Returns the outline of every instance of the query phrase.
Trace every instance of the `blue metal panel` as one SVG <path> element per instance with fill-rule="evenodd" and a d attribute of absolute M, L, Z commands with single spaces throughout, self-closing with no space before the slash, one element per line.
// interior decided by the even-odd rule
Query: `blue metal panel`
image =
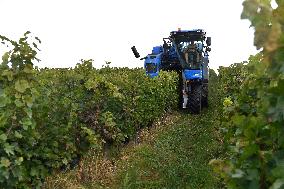
<path fill-rule="evenodd" d="M 147 63 L 154 63 L 158 65 L 160 65 L 161 61 L 161 59 L 162 53 L 161 53 L 157 55 L 147 55 L 147 56 L 144 63 L 146 64 Z"/>
<path fill-rule="evenodd" d="M 156 55 L 150 54 L 152 55 L 147 55 L 147 56 L 144 62 L 144 67 L 146 70 L 146 74 L 150 76 L 152 78 L 156 76 L 158 76 L 158 75 L 160 68 L 161 61 L 162 55 L 164 53 L 161 53 Z"/>
<path fill-rule="evenodd" d="M 169 54 L 171 59 L 179 58 L 178 57 L 177 53 L 174 47 L 172 46 L 170 49 Z"/>
<path fill-rule="evenodd" d="M 185 69 L 184 71 L 184 75 L 186 80 L 201 79 L 202 79 L 203 75 L 202 77 L 202 70 L 191 70 Z"/>
<path fill-rule="evenodd" d="M 155 46 L 157 47 L 153 47 L 152 54 L 158 54 L 162 52 L 163 52 L 163 48 L 160 46 Z"/>

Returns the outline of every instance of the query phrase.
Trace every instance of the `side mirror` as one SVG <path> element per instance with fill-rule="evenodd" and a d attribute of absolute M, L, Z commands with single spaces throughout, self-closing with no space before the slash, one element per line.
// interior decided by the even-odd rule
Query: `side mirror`
<path fill-rule="evenodd" d="M 137 50 L 135 46 L 134 46 L 132 47 L 131 48 L 131 49 L 135 57 L 138 58 L 140 57 L 140 55 Z"/>
<path fill-rule="evenodd" d="M 211 46 L 211 37 L 207 37 L 206 42 L 207 46 Z"/>

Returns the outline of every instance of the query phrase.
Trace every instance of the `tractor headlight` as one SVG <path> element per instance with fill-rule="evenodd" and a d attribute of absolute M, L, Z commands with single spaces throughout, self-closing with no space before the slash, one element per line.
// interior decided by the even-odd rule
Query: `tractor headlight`
<path fill-rule="evenodd" d="M 194 77 L 201 77 L 202 76 L 201 73 L 198 73 L 194 74 Z"/>

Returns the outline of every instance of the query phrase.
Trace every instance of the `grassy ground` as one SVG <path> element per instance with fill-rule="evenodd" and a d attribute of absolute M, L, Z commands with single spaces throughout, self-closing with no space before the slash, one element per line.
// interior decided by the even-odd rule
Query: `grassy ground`
<path fill-rule="evenodd" d="M 214 127 L 215 123 L 212 119 L 215 111 L 209 110 L 203 112 L 203 114 L 196 116 L 180 115 L 177 122 L 170 128 L 161 132 L 154 140 L 152 144 L 148 142 L 143 143 L 130 150 L 125 153 L 124 157 L 126 156 L 120 165 L 121 169 L 114 188 L 127 188 L 131 189 L 142 188 L 167 188 L 171 189 L 178 188 L 186 188 L 201 189 L 209 188 L 207 189 L 219 188 L 218 184 L 219 184 L 218 180 L 212 173 L 212 171 L 208 165 L 209 160 L 219 155 L 218 154 L 221 150 Z"/>
<path fill-rule="evenodd" d="M 206 189 L 223 188 L 220 180 L 214 175 L 212 170 L 208 164 L 211 159 L 221 156 L 223 154 L 222 139 L 218 132 L 219 123 L 218 118 L 218 96 L 217 89 L 212 85 L 209 90 L 210 94 L 210 108 L 206 109 L 199 115 L 191 115 L 187 113 L 175 112 L 156 122 L 152 128 L 142 130 L 136 141 L 132 141 L 117 154 L 111 158 L 106 159 L 105 157 L 98 155 L 95 156 L 91 155 L 83 161 L 77 169 L 64 174 L 59 174 L 47 180 L 45 188 L 98 188 L 149 189 Z"/>

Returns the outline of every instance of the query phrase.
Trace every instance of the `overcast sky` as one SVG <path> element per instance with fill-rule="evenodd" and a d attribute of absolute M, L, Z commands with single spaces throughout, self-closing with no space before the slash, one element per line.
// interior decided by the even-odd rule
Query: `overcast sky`
<path fill-rule="evenodd" d="M 162 45 L 162 37 L 168 37 L 170 32 L 178 28 L 187 29 L 195 29 L 200 28 L 205 30 L 208 36 L 212 36 L 212 51 L 210 54 L 210 67 L 215 69 L 222 65 L 227 65 L 245 60 L 252 54 L 257 53 L 253 44 L 253 29 L 249 28 L 249 22 L 245 20 L 241 20 L 240 16 L 242 9 L 242 0 L 150 0 L 74 0 L 0 0 L 0 34 L 16 40 L 29 30 L 36 36 L 38 36 L 42 41 L 40 48 L 42 50 L 39 56 L 42 61 L 37 65 L 41 67 L 72 67 L 76 65 L 80 59 L 94 59 L 95 67 L 100 67 L 106 61 L 111 61 L 113 66 L 142 67 L 144 62 L 134 58 L 130 48 L 135 45 L 139 51 L 140 55 L 143 56 L 151 52 L 153 46 Z M 3 51 L 2 45 L 0 50 Z"/>

